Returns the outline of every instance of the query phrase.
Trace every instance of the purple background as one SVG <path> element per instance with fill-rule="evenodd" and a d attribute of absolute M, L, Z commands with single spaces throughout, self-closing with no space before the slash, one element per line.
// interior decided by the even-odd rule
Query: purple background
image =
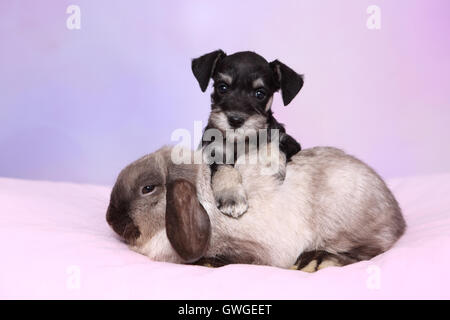
<path fill-rule="evenodd" d="M 113 183 L 120 169 L 132 160 L 170 142 L 171 132 L 179 127 L 192 131 L 194 120 L 206 121 L 209 110 L 209 93 L 202 94 L 190 70 L 190 59 L 220 47 L 228 53 L 244 50 L 253 50 L 272 60 L 277 58 L 305 76 L 305 85 L 299 96 L 286 108 L 277 94 L 273 107 L 276 116 L 304 146 L 329 145 L 340 147 L 368 162 L 384 177 L 389 177 L 450 172 L 450 1 L 377 0 L 317 1 L 116 1 L 104 0 L 40 1 L 0 1 L 0 176 L 109 184 Z M 370 30 L 366 28 L 367 6 L 377 4 L 382 12 L 381 30 Z M 81 6 L 81 30 L 68 30 L 66 9 L 71 3 Z"/>

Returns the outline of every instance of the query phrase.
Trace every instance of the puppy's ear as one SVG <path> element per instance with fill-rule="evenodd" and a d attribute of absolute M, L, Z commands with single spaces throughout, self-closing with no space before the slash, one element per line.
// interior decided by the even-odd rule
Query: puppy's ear
<path fill-rule="evenodd" d="M 166 232 L 169 240 L 172 246 L 181 258 L 187 263 L 195 262 L 203 256 L 207 249 L 211 232 L 210 220 L 205 210 L 198 200 L 195 187 L 190 182 L 180 179 L 168 184 L 167 188 L 166 207 Z"/>
<path fill-rule="evenodd" d="M 289 104 L 292 100 L 298 93 L 302 87 L 304 82 L 303 75 L 299 75 L 293 70 L 278 60 L 274 60 L 274 61 L 270 63 L 276 79 L 281 90 L 283 102 L 285 106 Z"/>
<path fill-rule="evenodd" d="M 204 55 L 198 58 L 192 60 L 192 71 L 198 82 L 203 93 L 207 89 L 208 83 L 214 72 L 214 70 L 218 60 L 227 55 L 220 49 Z"/>

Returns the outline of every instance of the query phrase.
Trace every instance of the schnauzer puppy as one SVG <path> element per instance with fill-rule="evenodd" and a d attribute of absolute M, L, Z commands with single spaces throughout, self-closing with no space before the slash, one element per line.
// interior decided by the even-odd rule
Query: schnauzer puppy
<path fill-rule="evenodd" d="M 219 159 L 211 165 L 212 175 L 212 187 L 218 208 L 223 213 L 236 218 L 245 213 L 248 207 L 246 192 L 243 187 L 241 178 L 237 170 L 233 166 L 236 160 L 236 143 L 243 141 L 248 151 L 248 131 L 266 131 L 266 142 L 271 142 L 275 131 L 279 142 L 276 147 L 282 156 L 283 166 L 279 173 L 280 181 L 284 180 L 286 162 L 301 149 L 300 143 L 286 133 L 284 126 L 275 119 L 271 108 L 274 93 L 281 89 L 282 98 L 285 106 L 289 104 L 303 86 L 303 77 L 284 64 L 277 60 L 269 62 L 261 56 L 253 52 L 239 52 L 228 56 L 221 50 L 217 50 L 192 60 L 192 70 L 203 92 L 207 89 L 210 78 L 214 80 L 214 89 L 211 95 L 211 111 L 207 126 L 204 132 L 201 146 L 204 151 L 213 140 L 208 133 L 211 129 L 220 131 L 225 138 L 222 143 L 223 148 L 217 148 L 211 152 L 215 160 L 218 152 L 220 152 Z M 259 137 L 253 145 L 257 148 L 262 144 Z M 233 146 L 233 151 L 229 151 L 229 145 Z M 232 162 L 228 161 L 232 156 Z"/>

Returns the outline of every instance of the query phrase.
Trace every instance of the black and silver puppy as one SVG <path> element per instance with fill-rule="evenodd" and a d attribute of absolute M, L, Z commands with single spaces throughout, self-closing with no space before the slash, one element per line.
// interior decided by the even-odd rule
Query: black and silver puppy
<path fill-rule="evenodd" d="M 212 185 L 217 205 L 222 213 L 235 217 L 242 215 L 248 208 L 246 192 L 243 187 L 241 178 L 237 170 L 232 169 L 234 162 L 228 163 L 227 158 L 236 161 L 237 143 L 243 138 L 248 145 L 248 132 L 266 130 L 266 142 L 270 143 L 276 130 L 279 143 L 277 147 L 284 156 L 282 161 L 286 162 L 301 149 L 300 144 L 293 138 L 287 134 L 284 126 L 275 119 L 271 109 L 274 93 L 281 89 L 282 98 L 284 105 L 288 105 L 301 89 L 304 82 L 302 76 L 284 64 L 277 60 L 269 62 L 261 56 L 253 52 L 239 52 L 228 56 L 221 50 L 217 50 L 192 60 L 192 70 L 203 92 L 207 89 L 210 78 L 214 80 L 214 89 L 211 95 L 211 113 L 202 140 L 202 146 L 204 150 L 214 139 L 206 138 L 206 133 L 213 128 L 222 132 L 224 138 L 223 147 L 220 151 L 220 161 L 213 163 L 212 168 L 213 176 Z M 231 156 L 226 154 L 229 144 L 234 146 Z M 284 170 L 280 170 L 281 181 L 284 179 Z M 261 142 L 257 141 L 255 147 L 259 147 Z"/>

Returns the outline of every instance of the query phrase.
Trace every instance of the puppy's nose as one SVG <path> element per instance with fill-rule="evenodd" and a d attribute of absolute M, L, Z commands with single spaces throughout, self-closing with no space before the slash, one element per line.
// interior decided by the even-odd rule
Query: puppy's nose
<path fill-rule="evenodd" d="M 228 116 L 228 121 L 229 125 L 233 128 L 238 128 L 246 121 L 242 117 L 234 115 L 230 116 Z"/>

